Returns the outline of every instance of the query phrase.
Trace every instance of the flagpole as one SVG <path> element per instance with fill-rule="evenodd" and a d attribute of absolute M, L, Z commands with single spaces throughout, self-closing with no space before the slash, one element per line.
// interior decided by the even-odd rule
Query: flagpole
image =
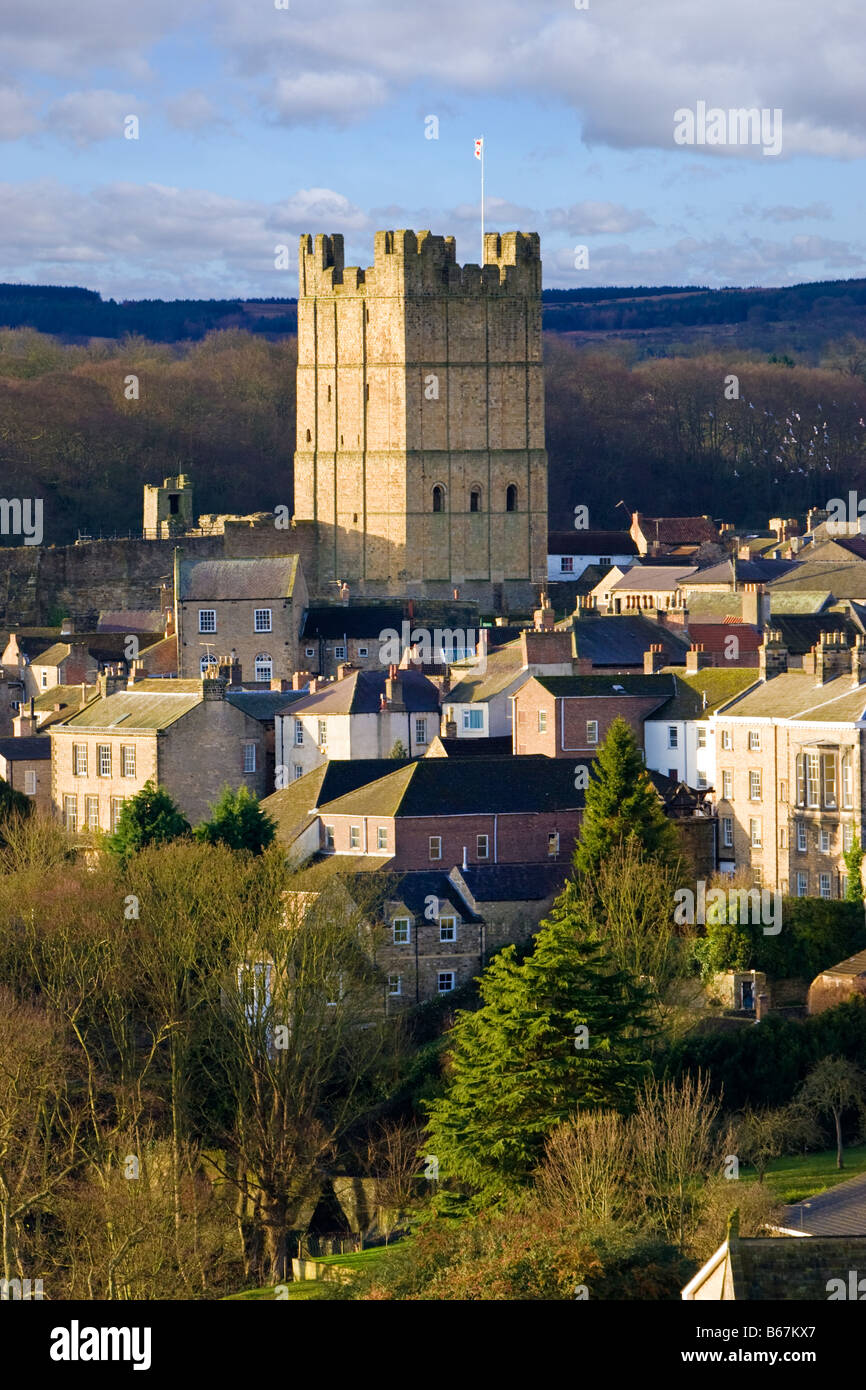
<path fill-rule="evenodd" d="M 480 264 L 483 268 L 484 262 L 484 160 L 485 152 L 484 137 L 482 137 L 481 146 L 481 257 Z"/>

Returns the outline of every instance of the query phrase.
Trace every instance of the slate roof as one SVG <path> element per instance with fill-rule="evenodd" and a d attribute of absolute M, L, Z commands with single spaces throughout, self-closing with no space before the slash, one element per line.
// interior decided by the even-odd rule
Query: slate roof
<path fill-rule="evenodd" d="M 304 698 L 304 691 L 239 690 L 228 688 L 225 697 L 227 702 L 242 710 L 246 714 L 263 723 L 273 723 L 277 714 L 287 707 L 291 708 L 292 702 Z"/>
<path fill-rule="evenodd" d="M 866 703 L 866 685 L 854 687 L 848 674 L 843 674 L 822 685 L 816 685 L 815 675 L 800 671 L 788 672 L 759 683 L 720 709 L 726 716 L 745 717 L 800 719 L 806 722 L 837 722 L 848 723 L 862 718 Z"/>
<path fill-rule="evenodd" d="M 125 634 L 142 632 L 147 633 L 160 632 L 164 626 L 164 616 L 161 610 L 109 610 L 100 612 L 97 622 L 97 632 L 120 632 Z"/>
<path fill-rule="evenodd" d="M 127 634 L 123 632 L 96 632 L 94 633 L 73 633 L 63 637 L 30 658 L 31 664 L 42 665 L 55 665 L 69 655 L 72 645 L 84 647 L 91 658 L 96 662 L 126 661 L 126 642 Z M 140 648 L 164 639 L 164 633 L 159 630 L 152 633 L 137 632 Z"/>
<path fill-rule="evenodd" d="M 703 646 L 706 652 L 725 653 L 728 640 L 732 635 L 736 637 L 739 644 L 740 655 L 758 652 L 763 644 L 762 634 L 757 627 L 750 624 L 728 622 L 718 623 L 693 623 L 690 619 L 688 629 L 692 642 Z"/>
<path fill-rule="evenodd" d="M 533 678 L 556 698 L 583 697 L 607 698 L 622 695 L 651 698 L 656 697 L 660 703 L 676 694 L 676 680 L 671 673 L 641 674 L 615 674 L 600 673 L 588 675 L 556 676 L 537 676 Z"/>
<path fill-rule="evenodd" d="M 450 668 L 452 676 L 459 677 L 447 695 L 443 695 L 443 703 L 467 703 L 485 701 L 512 683 L 522 670 L 522 642 L 515 641 L 489 651 L 483 672 L 473 668 L 468 675 L 460 677 L 462 664 L 455 664 Z"/>
<path fill-rule="evenodd" d="M 355 603 L 311 606 L 306 613 L 300 634 L 302 638 L 317 638 L 321 640 L 339 640 L 345 637 L 376 640 L 385 629 L 394 629 L 400 635 L 403 621 L 409 621 L 411 628 L 476 629 L 480 626 L 478 605 L 472 601 L 416 599 L 413 603 L 413 615 L 410 619 L 408 603 Z"/>
<path fill-rule="evenodd" d="M 829 589 L 808 589 L 780 591 L 777 587 L 771 590 L 772 621 L 783 614 L 791 614 L 802 613 L 806 614 L 819 613 L 835 600 Z"/>
<path fill-rule="evenodd" d="M 574 529 L 570 531 L 555 531 L 548 534 L 548 553 L 552 555 L 615 555 L 619 556 L 638 555 L 637 546 L 628 531 Z"/>
<path fill-rule="evenodd" d="M 367 783 L 379 779 L 406 763 L 389 759 L 331 759 L 263 799 L 262 804 L 278 824 L 278 838 L 284 842 L 291 841 L 312 818 L 311 813 L 321 802 L 336 799 Z"/>
<path fill-rule="evenodd" d="M 698 589 L 689 594 L 687 609 L 689 631 L 693 622 L 708 624 L 721 624 L 730 618 L 742 622 L 742 594 L 729 591 L 706 591 Z"/>
<path fill-rule="evenodd" d="M 584 791 L 575 789 L 575 767 L 580 761 L 533 756 L 468 759 L 425 758 L 402 767 L 379 780 L 327 803 L 320 801 L 321 813 L 414 817 L 431 817 L 455 815 L 525 813 L 583 809 Z"/>
<path fill-rule="evenodd" d="M 32 736 L 12 737 L 0 739 L 0 756 L 9 762 L 51 759 L 51 743 L 49 737 L 42 735 L 30 735 Z"/>
<path fill-rule="evenodd" d="M 850 564 L 837 560 L 823 560 L 810 556 L 799 568 L 773 581 L 771 589 L 772 607 L 776 607 L 776 595 L 799 591 L 829 591 L 838 599 L 866 600 L 866 561 L 852 559 Z"/>
<path fill-rule="evenodd" d="M 692 720 L 707 716 L 755 683 L 756 675 L 754 668 L 720 667 L 708 667 L 694 673 L 687 673 L 684 668 L 675 669 L 667 668 L 659 674 L 672 674 L 675 678 L 676 688 L 673 697 L 649 718 L 663 720 Z"/>
<path fill-rule="evenodd" d="M 798 562 L 791 560 L 773 560 L 764 558 L 752 560 L 737 559 L 736 575 L 738 584 L 768 583 L 798 567 Z M 679 587 L 686 589 L 698 588 L 703 585 L 727 583 L 733 584 L 734 578 L 734 568 L 732 558 L 727 558 L 719 563 L 700 570 L 690 578 L 683 581 Z"/>
<path fill-rule="evenodd" d="M 866 537 L 860 535 L 858 536 L 844 537 L 834 538 L 835 544 L 839 546 L 844 550 L 861 559 L 866 559 Z"/>
<path fill-rule="evenodd" d="M 827 612 L 822 614 L 795 614 L 785 613 L 771 616 L 771 626 L 781 632 L 783 644 L 792 655 L 802 655 L 810 651 L 818 641 L 821 633 L 826 631 L 845 632 L 847 645 L 852 645 L 855 637 L 863 632 L 862 628 L 844 613 Z"/>
<path fill-rule="evenodd" d="M 630 567 L 626 573 L 611 585 L 611 592 L 638 591 L 654 591 L 673 590 L 680 586 L 681 581 L 696 573 L 696 567 L 692 565 L 682 565 L 678 566 L 638 564 Z"/>
<path fill-rule="evenodd" d="M 866 1235 L 866 1174 L 860 1174 L 806 1200 L 786 1206 L 781 1224 L 787 1229 L 794 1231 L 802 1231 L 811 1236 L 829 1236 Z"/>
<path fill-rule="evenodd" d="M 774 1301 L 815 1301 L 826 1303 L 828 1296 L 828 1284 L 831 1279 L 843 1279 L 847 1288 L 849 1271 L 866 1269 L 866 1234 L 859 1236 L 816 1236 L 805 1239 L 795 1236 L 738 1238 L 729 1244 L 735 1300 Z"/>
<path fill-rule="evenodd" d="M 386 688 L 387 672 L 383 670 L 357 670 L 311 694 L 304 693 L 303 698 L 289 705 L 287 712 L 293 715 L 310 714 L 326 715 L 333 714 L 374 714 L 379 711 L 382 697 Z M 434 712 L 439 710 L 439 690 L 423 673 L 404 669 L 399 672 L 399 697 L 410 713 Z"/>
<path fill-rule="evenodd" d="M 491 865 L 474 865 L 458 870 L 460 876 L 465 882 L 476 902 L 526 902 L 542 900 L 558 892 L 571 871 L 568 864 L 495 864 Z"/>
<path fill-rule="evenodd" d="M 63 728 L 82 729 L 121 729 L 155 731 L 169 727 L 187 714 L 203 700 L 200 680 L 172 680 L 163 678 L 156 680 L 142 680 L 132 689 L 125 689 L 93 701 L 84 709 L 64 722 Z"/>
<path fill-rule="evenodd" d="M 67 718 L 71 710 L 79 709 L 82 704 L 82 688 L 80 684 L 68 685 L 61 684 L 40 692 L 34 699 L 34 710 L 42 716 L 39 722 L 40 729 Z M 84 704 L 92 701 L 98 694 L 99 687 L 95 684 L 85 687 Z M 54 706 L 60 704 L 60 711 L 54 711 Z"/>
<path fill-rule="evenodd" d="M 433 756 L 429 750 L 435 745 L 446 757 L 467 758 L 501 756 L 509 756 L 512 752 L 512 737 L 508 735 L 483 738 L 473 737 L 450 737 L 438 735 L 431 743 L 425 756 Z"/>
<path fill-rule="evenodd" d="M 842 977 L 855 977 L 866 974 L 866 950 L 864 950 L 821 972 L 822 976 L 828 975 Z"/>
<path fill-rule="evenodd" d="M 180 602 L 201 601 L 261 600 L 291 597 L 298 572 L 299 557 L 295 555 L 252 559 L 181 561 L 179 567 L 178 593 Z"/>
<path fill-rule="evenodd" d="M 641 615 L 622 614 L 612 615 L 575 616 L 572 621 L 578 657 L 591 660 L 593 667 L 643 666 L 644 654 L 652 644 L 661 644 L 668 662 L 684 662 L 684 655 L 691 643 L 685 635 L 662 627 Z"/>

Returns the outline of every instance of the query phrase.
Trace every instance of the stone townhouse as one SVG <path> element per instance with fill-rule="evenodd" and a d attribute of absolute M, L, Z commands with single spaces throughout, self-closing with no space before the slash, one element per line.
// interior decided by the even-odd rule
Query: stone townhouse
<path fill-rule="evenodd" d="M 484 660 L 464 673 L 458 665 L 451 669 L 453 684 L 443 696 L 443 732 L 446 737 L 484 739 L 510 736 L 513 731 L 513 697 L 533 675 L 570 676 L 574 669 L 572 634 L 567 631 L 543 630 L 536 628 L 523 630 L 517 639 L 490 651 L 484 650 Z"/>
<path fill-rule="evenodd" d="M 205 819 L 226 783 L 234 789 L 244 785 L 259 796 L 267 790 L 263 724 L 226 699 L 226 681 L 220 677 L 205 677 L 198 680 L 130 679 L 102 675 L 98 697 L 68 719 L 51 727 L 52 804 L 69 830 L 114 830 L 123 804 L 151 780 L 163 786 L 192 824 Z"/>
<path fill-rule="evenodd" d="M 327 803 L 319 802 L 316 812 L 319 828 L 319 849 L 326 854 L 373 857 L 390 870 L 413 870 L 507 863 L 569 864 L 580 828 L 585 796 L 575 769 L 588 766 L 580 761 L 554 762 L 544 758 L 501 758 L 475 759 L 424 758 L 398 767 L 394 772 Z"/>
<path fill-rule="evenodd" d="M 225 653 L 231 652 L 239 663 L 244 683 L 268 687 L 273 679 L 290 679 L 299 666 L 298 639 L 308 602 L 307 589 L 298 554 L 255 559 L 208 560 L 185 560 L 180 550 L 175 551 L 175 626 L 178 644 L 178 670 L 181 679 L 198 678 Z"/>
<path fill-rule="evenodd" d="M 866 639 L 859 636 L 849 648 L 838 631 L 824 634 L 798 671 L 787 670 L 787 652 L 777 630 L 770 629 L 761 653 L 760 680 L 715 714 L 716 796 L 720 830 L 720 868 L 730 872 L 740 868 L 751 872 L 756 881 L 794 896 L 843 897 L 848 883 L 843 854 L 863 832 L 864 718 L 866 711 Z"/>
<path fill-rule="evenodd" d="M 16 790 L 31 798 L 36 811 L 44 814 L 49 812 L 51 807 L 51 740 L 45 735 L 28 735 L 0 739 L 0 777 Z"/>
<path fill-rule="evenodd" d="M 292 703 L 276 714 L 275 753 L 277 766 L 282 769 L 281 782 L 298 779 L 329 758 L 346 759 L 387 757 L 399 742 L 411 758 L 424 754 L 439 730 L 439 691 L 436 685 L 418 671 L 391 667 L 387 670 L 349 670 L 342 665 L 338 679 L 318 689 L 314 680 L 311 692 L 292 699 Z"/>
<path fill-rule="evenodd" d="M 668 701 L 643 721 L 643 743 L 647 767 L 665 774 L 674 781 L 699 790 L 707 790 L 716 786 L 716 752 L 713 719 L 715 711 L 755 683 L 756 672 L 748 669 L 725 669 L 713 667 L 692 671 L 682 668 L 662 667 L 660 673 L 674 678 L 674 693 Z M 648 669 L 663 654 L 652 650 L 646 654 Z"/>

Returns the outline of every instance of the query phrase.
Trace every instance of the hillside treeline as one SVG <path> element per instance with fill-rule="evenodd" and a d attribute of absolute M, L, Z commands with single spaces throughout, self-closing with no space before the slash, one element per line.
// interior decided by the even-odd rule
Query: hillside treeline
<path fill-rule="evenodd" d="M 587 505 L 592 526 L 622 526 L 626 515 L 616 502 L 657 514 L 695 512 L 756 525 L 777 514 L 797 515 L 853 488 L 866 491 L 866 343 L 851 338 L 828 353 L 821 368 L 735 353 L 650 359 L 631 364 L 614 351 L 580 349 L 569 340 L 548 334 L 545 349 L 551 523 L 570 528 L 576 505 Z M 172 346 L 135 338 L 76 347 L 28 330 L 0 331 L 0 497 L 43 497 L 46 543 L 67 543 L 82 533 L 107 536 L 140 531 L 142 485 L 184 470 L 194 478 L 197 511 L 249 512 L 292 503 L 291 472 L 294 443 L 295 339 L 272 342 L 239 330 L 212 333 L 200 342 Z M 129 377 L 138 377 L 139 399 L 127 399 Z"/>

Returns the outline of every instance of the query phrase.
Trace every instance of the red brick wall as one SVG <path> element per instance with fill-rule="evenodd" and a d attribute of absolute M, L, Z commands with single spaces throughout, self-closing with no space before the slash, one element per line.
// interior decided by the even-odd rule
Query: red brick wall
<path fill-rule="evenodd" d="M 643 720 L 659 706 L 659 697 L 610 696 L 569 697 L 563 700 L 556 699 L 537 681 L 531 680 L 515 695 L 516 730 L 515 751 L 519 754 L 540 754 L 553 757 L 568 757 L 596 753 L 598 745 L 588 745 L 586 737 L 587 720 L 598 720 L 598 744 L 603 743 L 613 719 L 623 717 L 632 728 L 642 748 L 643 744 Z M 545 733 L 538 733 L 538 712 L 541 708 L 547 711 L 547 729 Z M 561 723 L 564 727 L 564 738 L 561 737 Z"/>
<path fill-rule="evenodd" d="M 549 757 L 557 756 L 555 729 L 556 723 L 556 702 L 554 696 L 543 687 L 536 679 L 532 678 L 514 695 L 515 724 L 514 729 L 514 751 L 518 754 L 542 754 Z M 538 727 L 538 714 L 541 709 L 546 712 L 546 732 L 540 733 Z"/>
<path fill-rule="evenodd" d="M 395 844 L 395 819 L 369 816 L 367 827 L 367 850 L 368 854 L 386 853 L 392 856 L 391 867 L 397 870 L 440 868 L 447 869 L 462 862 L 465 845 L 468 864 L 570 862 L 582 815 L 577 809 L 533 814 L 517 813 L 505 815 L 435 816 L 397 819 Z M 363 817 L 335 815 L 327 817 L 327 823 L 334 826 L 334 847 L 337 853 L 362 853 L 364 848 Z M 430 861 L 429 838 L 436 835 L 442 838 L 442 860 Z M 381 852 L 376 849 L 376 830 L 380 825 L 388 829 L 388 849 Z M 478 859 L 476 838 L 480 834 L 488 834 L 489 850 L 487 859 Z M 558 858 L 548 855 L 548 836 L 555 831 L 560 835 Z M 353 824 L 361 827 L 361 850 L 350 848 L 350 828 Z M 325 845 L 324 828 L 320 844 Z M 494 859 L 494 832 L 496 851 Z"/>

